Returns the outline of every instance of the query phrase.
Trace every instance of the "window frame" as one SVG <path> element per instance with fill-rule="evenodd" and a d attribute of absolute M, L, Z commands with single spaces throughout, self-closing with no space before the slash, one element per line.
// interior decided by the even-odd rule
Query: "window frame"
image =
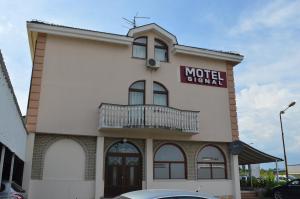
<path fill-rule="evenodd" d="M 204 180 L 209 179 L 213 180 L 218 179 L 228 179 L 227 170 L 227 160 L 225 155 L 222 149 L 218 146 L 210 144 L 203 146 L 198 152 L 196 155 L 196 172 L 197 180 Z M 214 161 L 208 162 L 198 161 L 198 157 L 201 152 L 204 148 L 208 147 L 208 146 L 216 148 L 221 154 L 223 156 L 224 162 L 212 162 Z M 198 165 L 201 164 L 207 164 L 209 165 L 210 173 L 210 178 L 198 178 Z M 224 166 L 224 171 L 225 177 L 223 178 L 213 178 L 213 169 L 212 165 L 215 164 L 225 165 Z"/>
<path fill-rule="evenodd" d="M 153 84 L 153 89 L 152 87 L 153 93 L 152 92 L 153 98 L 153 103 L 154 105 L 154 100 L 155 94 L 162 94 L 166 95 L 166 106 L 169 107 L 169 92 L 167 88 L 162 84 L 156 81 L 154 81 Z M 165 91 L 155 91 L 154 88 L 154 84 L 157 84 L 165 89 Z"/>
<path fill-rule="evenodd" d="M 148 48 L 147 50 L 148 46 L 148 37 L 146 36 L 143 36 L 135 38 L 132 44 L 132 58 L 144 60 L 146 60 L 148 56 Z M 134 51 L 134 45 L 140 46 L 144 46 L 145 48 L 145 58 L 137 57 L 135 57 L 133 53 Z M 146 40 L 146 44 L 140 43 L 135 41 L 138 39 L 142 39 L 140 38 L 145 38 Z"/>
<path fill-rule="evenodd" d="M 167 60 L 161 61 L 160 59 L 160 62 L 169 62 L 169 48 L 167 44 L 163 41 L 157 38 L 154 39 L 154 57 L 156 60 L 155 54 L 156 56 L 155 50 L 156 48 L 161 49 L 167 50 L 166 51 L 166 55 L 165 53 L 166 59 Z M 156 41 L 157 42 L 161 44 L 165 46 L 163 47 L 155 45 Z"/>
<path fill-rule="evenodd" d="M 177 179 L 182 180 L 187 179 L 187 160 L 186 155 L 183 149 L 178 145 L 174 143 L 163 143 L 165 144 L 161 144 L 155 151 L 153 158 L 153 180 L 168 180 Z M 164 147 L 166 145 L 170 145 L 174 146 L 178 148 L 182 154 L 184 158 L 184 161 L 155 161 L 155 158 L 156 154 L 160 148 Z M 157 163 L 167 163 L 168 165 L 169 172 L 168 173 L 168 178 L 155 178 L 155 164 Z M 172 162 L 174 164 L 183 163 L 184 167 L 184 178 L 171 178 L 171 166 Z"/>
<path fill-rule="evenodd" d="M 132 105 L 134 104 L 130 104 L 130 92 L 138 92 L 143 93 L 143 104 L 141 105 L 145 105 L 146 94 L 145 90 L 146 86 L 146 81 L 144 80 L 139 80 L 134 82 L 129 86 L 128 91 L 128 105 Z M 137 82 L 142 82 L 144 83 L 144 87 L 143 89 L 139 89 L 131 88 L 135 83 L 139 83 Z"/>

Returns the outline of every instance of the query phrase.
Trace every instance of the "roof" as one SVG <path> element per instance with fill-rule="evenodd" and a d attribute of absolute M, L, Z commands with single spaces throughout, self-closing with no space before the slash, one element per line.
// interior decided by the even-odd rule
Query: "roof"
<path fill-rule="evenodd" d="M 11 82 L 10 79 L 5 63 L 3 58 L 1 50 L 0 51 L 0 69 L 4 75 L 5 79 L 7 83 L 8 87 L 10 90 L 12 94 L 13 98 L 15 104 L 21 120 L 26 132 L 27 132 L 25 125 L 25 123 L 19 106 L 14 90 Z"/>
<path fill-rule="evenodd" d="M 135 191 L 123 194 L 121 195 L 123 196 L 132 199 L 154 199 L 166 197 L 175 196 L 192 196 L 201 197 L 209 199 L 216 199 L 216 198 L 208 194 L 197 192 L 188 191 L 182 190 L 177 190 L 159 189 L 149 189 L 147 190 L 143 190 Z"/>
<path fill-rule="evenodd" d="M 155 31 L 163 36 L 167 37 L 168 38 L 172 41 L 173 44 L 178 44 L 176 36 L 166 30 L 160 26 L 155 23 L 152 23 L 148 24 L 140 26 L 133 28 L 132 28 L 128 31 L 127 36 L 129 36 L 133 37 L 135 35 L 133 34 L 144 32 L 151 30 Z"/>
<path fill-rule="evenodd" d="M 264 163 L 283 161 L 283 159 L 270 155 L 259 150 L 239 140 L 238 140 L 231 143 L 230 146 L 231 153 L 234 155 L 238 155 L 239 163 L 241 165 L 255 164 Z"/>
<path fill-rule="evenodd" d="M 28 35 L 30 42 L 31 53 L 33 53 L 34 38 L 32 34 L 39 32 L 44 33 L 65 36 L 80 38 L 113 43 L 123 45 L 131 45 L 134 39 L 134 34 L 141 33 L 152 30 L 158 34 L 170 40 L 173 45 L 172 52 L 175 53 L 187 54 L 197 56 L 205 57 L 227 61 L 232 62 L 236 64 L 240 63 L 244 57 L 238 53 L 233 52 L 229 51 L 221 51 L 194 47 L 182 45 L 178 44 L 176 36 L 166 30 L 160 26 L 154 23 L 148 24 L 134 28 L 130 29 L 127 35 L 123 35 L 98 31 L 79 28 L 61 25 L 34 20 L 30 21 L 27 21 L 27 25 Z"/>

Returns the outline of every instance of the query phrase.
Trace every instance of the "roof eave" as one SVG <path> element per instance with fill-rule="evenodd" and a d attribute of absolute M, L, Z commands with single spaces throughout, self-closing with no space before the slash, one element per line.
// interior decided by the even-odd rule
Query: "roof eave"
<path fill-rule="evenodd" d="M 243 61 L 244 56 L 236 54 L 232 54 L 223 52 L 218 52 L 210 50 L 196 48 L 179 45 L 174 45 L 172 52 L 174 53 L 178 53 L 192 55 L 203 57 L 205 57 L 215 59 L 226 61 L 229 61 L 234 63 L 234 65 L 241 63 L 242 59 Z"/>
<path fill-rule="evenodd" d="M 133 38 L 126 36 L 115 35 L 107 33 L 88 31 L 90 30 L 85 30 L 68 27 L 64 27 L 54 26 L 46 24 L 39 24 L 35 23 L 27 22 L 27 29 L 29 37 L 30 37 L 30 33 L 35 32 L 47 33 L 48 34 L 63 36 L 92 40 L 106 42 L 123 45 L 131 45 Z"/>
<path fill-rule="evenodd" d="M 133 28 L 129 30 L 127 35 L 133 37 L 135 34 L 140 33 L 146 32 L 150 30 L 153 30 L 157 32 L 163 36 L 167 38 L 171 41 L 172 41 L 172 44 L 176 44 L 178 43 L 177 40 L 176 36 L 175 36 L 171 33 L 166 30 L 158 25 L 154 23 L 150 24 L 148 24 L 134 28 Z"/>

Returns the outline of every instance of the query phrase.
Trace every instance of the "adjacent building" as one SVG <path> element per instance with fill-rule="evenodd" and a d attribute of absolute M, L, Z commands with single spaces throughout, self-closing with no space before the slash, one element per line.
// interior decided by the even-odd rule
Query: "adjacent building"
<path fill-rule="evenodd" d="M 130 190 L 164 188 L 178 188 L 209 193 L 224 198 L 240 198 L 238 155 L 233 155 L 230 150 L 230 144 L 239 139 L 237 120 L 233 68 L 244 59 L 241 54 L 206 49 L 182 45 L 178 43 L 176 36 L 156 24 L 150 24 L 130 29 L 127 35 L 120 35 L 57 25 L 34 21 L 29 21 L 27 25 L 33 68 L 27 114 L 27 127 L 29 132 L 28 149 L 28 164 L 32 165 L 27 171 L 32 176 L 28 179 L 30 199 L 93 198 L 112 197 Z"/>
<path fill-rule="evenodd" d="M 11 182 L 13 181 L 22 186 L 24 165 L 26 157 L 26 145 L 27 133 L 19 107 L 8 73 L 1 51 L 0 52 L 0 186 L 2 182 Z M 1 188 L 2 189 L 4 185 L 2 185 Z M 27 166 L 25 163 L 25 167 Z"/>
<path fill-rule="evenodd" d="M 288 165 L 288 171 L 289 175 L 291 175 L 297 178 L 300 178 L 300 164 L 296 164 L 292 165 Z"/>

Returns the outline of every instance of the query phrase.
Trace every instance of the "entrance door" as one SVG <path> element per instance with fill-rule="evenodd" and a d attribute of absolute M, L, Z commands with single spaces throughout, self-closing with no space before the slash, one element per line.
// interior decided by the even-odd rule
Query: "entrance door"
<path fill-rule="evenodd" d="M 141 155 L 138 149 L 133 145 L 129 143 L 124 143 L 120 142 L 115 144 L 108 150 L 106 158 L 105 186 L 105 197 L 112 197 L 131 191 L 138 190 L 142 188 L 142 180 Z"/>

